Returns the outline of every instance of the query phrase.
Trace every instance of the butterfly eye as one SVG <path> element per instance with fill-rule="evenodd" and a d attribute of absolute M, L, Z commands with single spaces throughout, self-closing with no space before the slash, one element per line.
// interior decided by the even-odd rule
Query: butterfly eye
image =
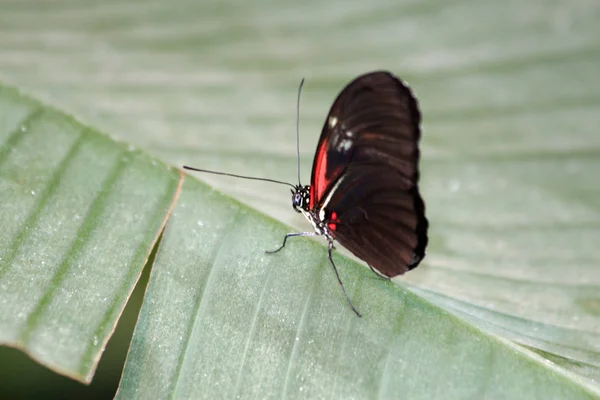
<path fill-rule="evenodd" d="M 302 207 L 302 197 L 300 194 L 300 193 L 293 191 L 292 194 L 292 203 L 293 209 L 297 212 L 301 212 L 298 208 L 298 207 Z"/>

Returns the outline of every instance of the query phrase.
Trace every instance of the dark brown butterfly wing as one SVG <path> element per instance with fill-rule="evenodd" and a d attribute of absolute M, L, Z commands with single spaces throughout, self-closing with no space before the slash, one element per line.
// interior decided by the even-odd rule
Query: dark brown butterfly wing
<path fill-rule="evenodd" d="M 349 84 L 340 94 L 332 106 L 321 135 L 313 168 L 310 209 L 327 223 L 334 238 L 357 256 L 382 273 L 391 277 L 417 266 L 426 252 L 428 223 L 424 211 L 424 205 L 418 190 L 419 169 L 420 113 L 416 101 L 409 88 L 393 75 L 386 72 L 374 72 L 359 77 Z"/>
<path fill-rule="evenodd" d="M 393 169 L 384 170 L 378 165 L 351 165 L 338 180 L 324 209 L 324 216 L 333 237 L 354 254 L 385 275 L 392 277 L 403 273 L 417 266 L 424 256 L 427 243 L 427 234 L 428 222 L 424 215 L 424 205 L 416 186 L 405 181 L 403 176 Z"/>

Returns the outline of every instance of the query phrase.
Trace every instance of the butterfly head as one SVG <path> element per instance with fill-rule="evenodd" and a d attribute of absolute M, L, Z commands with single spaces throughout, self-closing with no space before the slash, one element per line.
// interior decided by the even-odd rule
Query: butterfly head
<path fill-rule="evenodd" d="M 298 185 L 293 189 L 291 190 L 292 196 L 292 205 L 295 211 L 300 213 L 302 210 L 309 211 L 310 197 L 310 186 L 304 186 Z"/>

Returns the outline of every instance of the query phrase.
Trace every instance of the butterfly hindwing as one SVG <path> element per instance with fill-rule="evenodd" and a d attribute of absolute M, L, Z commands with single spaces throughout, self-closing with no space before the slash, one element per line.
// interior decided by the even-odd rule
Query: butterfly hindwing
<path fill-rule="evenodd" d="M 348 168 L 336 183 L 335 189 L 328 198 L 328 203 L 323 205 L 323 215 L 333 237 L 354 254 L 386 276 L 393 276 L 401 274 L 417 266 L 424 255 L 427 239 L 427 221 L 424 215 L 424 205 L 415 186 L 408 188 L 402 184 L 403 177 L 393 170 L 382 171 L 378 166 L 361 165 Z"/>

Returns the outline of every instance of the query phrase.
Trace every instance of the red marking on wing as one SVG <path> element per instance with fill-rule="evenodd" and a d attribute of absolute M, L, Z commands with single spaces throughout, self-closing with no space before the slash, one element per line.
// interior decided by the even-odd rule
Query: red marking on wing
<path fill-rule="evenodd" d="M 337 222 L 339 222 L 338 217 L 336 212 L 334 210 L 331 215 L 331 222 L 328 223 L 328 226 L 330 230 L 335 231 L 337 228 Z"/>
<path fill-rule="evenodd" d="M 317 202 L 321 198 L 325 191 L 328 185 L 328 182 L 326 177 L 327 165 L 327 141 L 323 141 L 320 146 L 317 153 L 316 157 L 316 161 L 314 173 L 315 178 L 311 185 L 310 198 L 310 209 L 313 210 Z"/>

